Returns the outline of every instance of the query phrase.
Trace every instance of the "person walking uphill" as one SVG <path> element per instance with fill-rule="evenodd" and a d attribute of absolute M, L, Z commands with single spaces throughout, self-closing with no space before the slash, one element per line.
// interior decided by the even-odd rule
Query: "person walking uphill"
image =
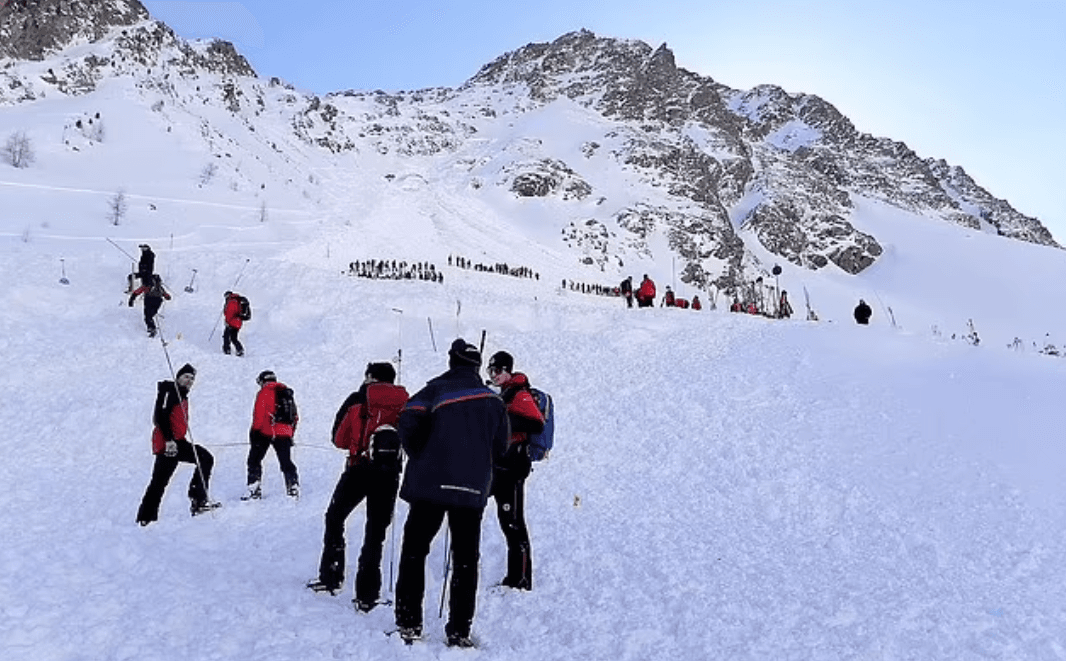
<path fill-rule="evenodd" d="M 336 486 L 325 514 L 325 530 L 317 580 L 308 583 L 307 587 L 317 592 L 338 593 L 344 581 L 346 545 L 344 533 L 346 519 L 365 498 L 367 505 L 363 542 L 358 561 L 355 583 L 355 605 L 361 612 L 370 612 L 378 603 L 382 581 L 381 566 L 383 547 L 392 518 L 399 485 L 402 466 L 398 433 L 395 426 L 401 411 L 408 400 L 408 392 L 401 386 L 395 385 L 396 371 L 389 362 L 368 363 L 362 386 L 348 397 L 337 412 L 333 427 L 332 438 L 334 445 L 349 452 L 345 469 Z"/>
<path fill-rule="evenodd" d="M 294 498 L 299 497 L 299 483 L 298 470 L 291 457 L 294 435 L 299 419 L 291 389 L 279 381 L 273 371 L 266 370 L 257 375 L 256 382 L 260 388 L 255 399 L 252 422 L 249 434 L 249 450 L 247 458 L 247 491 L 241 500 L 259 500 L 262 496 L 262 463 L 268 450 L 273 446 L 285 482 L 287 495 Z"/>
<path fill-rule="evenodd" d="M 858 304 L 854 310 L 854 318 L 857 323 L 863 325 L 868 325 L 870 318 L 872 315 L 872 310 L 868 304 L 862 299 L 860 299 Z"/>
<path fill-rule="evenodd" d="M 151 284 L 146 284 L 134 290 L 130 295 L 128 302 L 129 307 L 133 306 L 136 298 L 144 293 L 144 319 L 149 337 L 155 337 L 157 333 L 155 318 L 163 303 L 164 299 L 171 300 L 171 296 L 164 288 L 160 276 L 154 275 L 150 279 Z"/>
<path fill-rule="evenodd" d="M 188 394 L 194 382 L 196 371 L 190 364 L 186 364 L 178 370 L 175 381 L 159 381 L 153 417 L 154 427 L 152 437 L 153 452 L 155 457 L 151 479 L 142 499 L 137 515 L 137 521 L 142 527 L 157 520 L 159 507 L 166 488 L 179 462 L 194 463 L 194 472 L 188 488 L 188 496 L 191 502 L 191 512 L 193 516 L 217 508 L 221 504 L 209 500 L 208 489 L 214 460 L 210 452 L 201 446 L 192 444 L 186 437 L 188 430 Z"/>
<path fill-rule="evenodd" d="M 400 439 L 409 459 L 399 496 L 410 504 L 404 529 L 396 593 L 395 620 L 401 637 L 409 643 L 421 636 L 426 559 L 432 541 L 447 515 L 451 541 L 451 568 L 449 612 L 445 629 L 448 646 L 472 647 L 470 635 L 476 605 L 481 519 L 489 495 L 493 466 L 506 452 L 510 432 L 506 409 L 502 399 L 483 384 L 479 376 L 481 357 L 478 348 L 458 338 L 449 349 L 449 370 L 430 381 L 408 401 L 399 418 Z"/>
<path fill-rule="evenodd" d="M 226 291 L 224 308 L 225 326 L 223 334 L 223 352 L 228 355 L 231 353 L 231 345 L 235 349 L 237 357 L 244 356 L 244 347 L 237 337 L 244 321 L 250 319 L 250 311 L 246 299 L 237 293 Z"/>
<path fill-rule="evenodd" d="M 509 352 L 499 351 L 491 357 L 487 370 L 493 384 L 501 388 L 501 396 L 506 404 L 511 433 L 507 453 L 494 466 L 492 493 L 497 505 L 497 517 L 507 543 L 507 573 L 500 585 L 522 590 L 532 590 L 531 546 L 524 515 L 524 501 L 525 481 L 532 470 L 528 444 L 528 435 L 543 432 L 545 421 L 531 394 L 529 381 L 525 374 L 514 371 L 514 358 Z"/>
<path fill-rule="evenodd" d="M 137 276 L 141 281 L 143 286 L 150 286 L 153 279 L 155 268 L 155 254 L 147 243 L 139 246 L 141 253 L 137 268 Z"/>

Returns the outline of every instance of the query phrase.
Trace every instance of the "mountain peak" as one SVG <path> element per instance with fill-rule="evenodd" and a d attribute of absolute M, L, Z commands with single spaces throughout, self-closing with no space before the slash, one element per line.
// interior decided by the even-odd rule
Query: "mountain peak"
<path fill-rule="evenodd" d="M 0 3 L 0 57 L 27 60 L 42 60 L 49 54 L 62 49 L 78 39 L 97 42 L 113 28 L 132 25 L 149 18 L 149 13 L 139 0 L 112 0 L 105 2 L 86 0 L 9 0 L 6 4 Z"/>

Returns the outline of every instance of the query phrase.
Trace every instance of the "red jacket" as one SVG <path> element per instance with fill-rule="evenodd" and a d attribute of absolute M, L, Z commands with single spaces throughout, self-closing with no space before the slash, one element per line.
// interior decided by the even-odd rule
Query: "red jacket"
<path fill-rule="evenodd" d="M 694 296 L 691 306 L 693 310 L 701 310 L 702 306 L 698 296 Z"/>
<path fill-rule="evenodd" d="M 236 294 L 227 297 L 224 309 L 225 322 L 229 326 L 239 329 L 242 327 L 243 321 L 239 316 L 240 310 L 240 303 Z"/>
<path fill-rule="evenodd" d="M 333 434 L 333 442 L 336 447 L 348 450 L 350 457 L 355 458 L 366 455 L 371 435 L 383 426 L 396 426 L 400 414 L 410 396 L 403 386 L 382 382 L 365 384 L 348 398 L 337 416 L 342 417 Z"/>
<path fill-rule="evenodd" d="M 537 433 L 543 430 L 544 424 L 544 418 L 531 394 L 528 379 L 524 373 L 514 373 L 509 381 L 502 386 L 501 395 L 507 405 L 507 411 L 511 426 L 510 445 L 514 445 L 527 440 L 529 433 Z"/>
<path fill-rule="evenodd" d="M 277 438 L 281 437 L 292 438 L 297 424 L 283 424 L 274 422 L 273 417 L 276 407 L 276 399 L 277 389 L 286 387 L 282 382 L 265 382 L 257 394 L 253 410 L 251 429 L 271 438 Z"/>
<path fill-rule="evenodd" d="M 642 281 L 637 293 L 637 297 L 647 300 L 653 300 L 656 295 L 656 287 L 654 282 L 649 278 L 647 278 Z"/>
<path fill-rule="evenodd" d="M 165 449 L 167 441 L 184 439 L 188 431 L 188 405 L 187 392 L 180 388 L 176 387 L 173 381 L 160 381 L 157 386 L 158 392 L 153 417 L 154 427 L 152 437 L 152 448 L 154 454 L 162 453 Z"/>

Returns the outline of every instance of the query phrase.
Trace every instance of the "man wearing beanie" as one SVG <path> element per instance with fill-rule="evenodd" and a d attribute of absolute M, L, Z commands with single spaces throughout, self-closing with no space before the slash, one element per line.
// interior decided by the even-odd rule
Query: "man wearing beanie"
<path fill-rule="evenodd" d="M 499 351 L 493 355 L 487 367 L 488 374 L 493 384 L 500 388 L 500 394 L 506 404 L 511 431 L 508 451 L 495 466 L 492 489 L 492 493 L 497 505 L 497 517 L 507 543 L 507 574 L 501 582 L 503 586 L 524 590 L 532 590 L 532 567 L 530 539 L 524 517 L 524 501 L 525 481 L 531 471 L 531 462 L 528 445 L 528 435 L 543 432 L 545 420 L 531 393 L 529 381 L 525 374 L 514 371 L 514 357 L 506 351 Z"/>
<path fill-rule="evenodd" d="M 395 618 L 400 635 L 408 644 L 422 635 L 425 562 L 432 542 L 447 515 L 451 541 L 451 568 L 449 612 L 445 630 L 448 646 L 472 647 L 471 628 L 476 605 L 481 519 L 488 499 L 494 462 L 505 453 L 510 433 L 504 402 L 480 381 L 481 354 L 476 346 L 457 338 L 448 351 L 449 370 L 430 381 L 408 401 L 399 418 L 400 439 L 409 459 L 399 496 L 410 504 L 404 530 L 396 591 Z"/>
<path fill-rule="evenodd" d="M 259 500 L 262 496 L 262 463 L 269 449 L 273 446 L 285 483 L 287 495 L 294 498 L 299 497 L 299 481 L 298 470 L 292 458 L 293 439 L 299 418 L 292 392 L 284 383 L 278 381 L 276 374 L 270 370 L 264 370 L 255 378 L 259 389 L 253 407 L 252 423 L 249 432 L 249 450 L 246 461 L 247 473 L 247 490 L 241 500 Z M 291 404 L 291 419 L 277 419 L 279 398 Z"/>
<path fill-rule="evenodd" d="M 153 416 L 154 427 L 152 437 L 153 451 L 155 458 L 151 479 L 138 510 L 137 521 L 142 527 L 157 520 L 159 507 L 166 488 L 180 461 L 194 464 L 194 471 L 188 489 L 192 516 L 218 508 L 220 504 L 209 499 L 208 489 L 213 463 L 213 456 L 206 449 L 187 440 L 188 424 L 188 394 L 194 382 L 196 371 L 194 367 L 187 363 L 178 370 L 174 381 L 160 381 L 157 385 L 157 396 Z"/>
<path fill-rule="evenodd" d="M 335 488 L 325 515 L 325 528 L 318 577 L 306 586 L 317 592 L 338 593 L 344 581 L 346 549 L 345 522 L 353 510 L 365 499 L 367 504 L 364 536 L 355 578 L 355 605 L 361 612 L 368 612 L 377 605 L 381 586 L 381 563 L 384 543 L 395 505 L 402 466 L 399 449 L 399 437 L 395 426 L 400 413 L 408 399 L 408 393 L 402 386 L 394 384 L 397 372 L 389 362 L 368 363 L 361 387 L 347 398 L 338 411 L 333 425 L 332 438 L 334 445 L 349 452 L 346 466 Z"/>

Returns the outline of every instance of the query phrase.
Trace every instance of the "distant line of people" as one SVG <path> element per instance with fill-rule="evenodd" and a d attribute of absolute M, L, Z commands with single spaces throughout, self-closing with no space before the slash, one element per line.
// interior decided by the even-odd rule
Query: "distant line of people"
<path fill-rule="evenodd" d="M 505 263 L 485 264 L 472 262 L 470 259 L 460 256 L 448 255 L 448 265 L 460 268 L 473 270 L 479 272 L 484 272 L 523 278 L 531 278 L 539 281 L 539 273 L 526 266 L 515 266 Z"/>
<path fill-rule="evenodd" d="M 421 262 L 409 263 L 405 261 L 389 260 L 350 261 L 348 274 L 352 276 L 375 279 L 414 280 L 444 283 L 444 274 L 436 269 L 435 265 L 428 262 Z"/>

